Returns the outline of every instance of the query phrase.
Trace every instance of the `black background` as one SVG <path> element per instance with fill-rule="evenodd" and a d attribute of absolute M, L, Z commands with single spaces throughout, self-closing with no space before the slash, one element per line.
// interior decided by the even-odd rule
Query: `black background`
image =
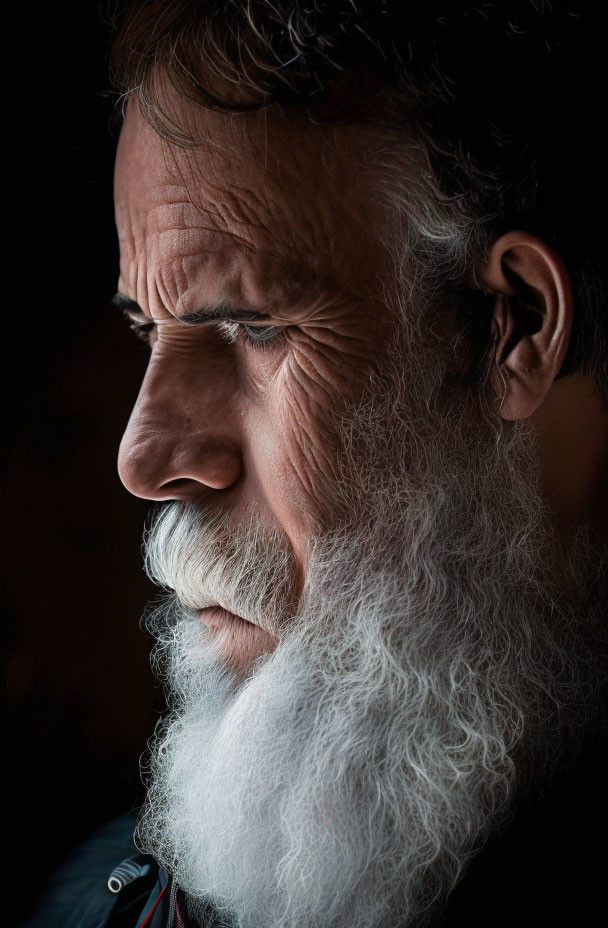
<path fill-rule="evenodd" d="M 5 419 L 2 489 L 3 658 L 7 691 L 5 733 L 3 737 L 5 856 L 1 924 L 13 925 L 33 906 L 48 873 L 66 851 L 101 822 L 136 805 L 141 795 L 138 763 L 162 700 L 149 671 L 149 639 L 138 624 L 152 588 L 141 572 L 141 530 L 148 504 L 131 498 L 118 479 L 115 464 L 118 445 L 146 364 L 146 349 L 132 337 L 109 300 L 117 288 L 117 252 L 112 209 L 112 168 L 117 130 L 110 127 L 115 97 L 108 94 L 107 53 L 109 37 L 103 6 L 84 0 L 77 5 L 43 4 L 13 10 L 4 32 L 3 55 L 8 66 L 3 88 L 5 170 L 3 183 L 5 251 L 2 362 Z"/>
<path fill-rule="evenodd" d="M 18 924 L 44 890 L 45 879 L 66 851 L 109 817 L 136 807 L 142 796 L 137 762 L 162 706 L 162 696 L 149 671 L 149 640 L 138 624 L 152 588 L 141 573 L 141 532 L 147 504 L 131 498 L 117 479 L 115 461 L 118 444 L 146 364 L 146 349 L 133 339 L 108 301 L 116 289 L 117 259 L 111 192 L 116 131 L 110 127 L 115 97 L 108 92 L 107 55 L 109 36 L 104 7 L 84 0 L 78 4 L 44 4 L 13 11 L 4 38 L 9 66 L 3 85 L 4 146 L 8 161 L 4 179 L 5 254 L 2 359 L 5 423 L 2 537 L 5 703 L 3 819 L 5 856 L 2 924 Z M 562 779 L 549 801 L 528 808 L 518 824 L 478 861 L 453 902 L 454 924 L 599 925 L 604 911 L 606 750 L 599 746 Z M 597 61 L 597 79 L 603 79 L 603 62 Z"/>

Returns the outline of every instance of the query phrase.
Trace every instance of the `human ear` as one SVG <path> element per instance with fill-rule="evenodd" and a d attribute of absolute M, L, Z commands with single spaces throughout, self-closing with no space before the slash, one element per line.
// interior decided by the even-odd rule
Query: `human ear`
<path fill-rule="evenodd" d="M 493 244 L 485 260 L 475 265 L 475 280 L 493 299 L 492 327 L 492 352 L 490 378 L 499 406 L 500 416 L 506 420 L 518 420 L 530 416 L 540 406 L 556 377 L 565 357 L 572 326 L 573 302 L 568 272 L 559 255 L 543 241 L 530 233 L 513 231 L 504 235 Z"/>

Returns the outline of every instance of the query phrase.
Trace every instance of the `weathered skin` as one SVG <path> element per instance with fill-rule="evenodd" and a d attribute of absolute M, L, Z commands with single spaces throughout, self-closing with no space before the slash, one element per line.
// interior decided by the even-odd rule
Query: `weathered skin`
<path fill-rule="evenodd" d="M 151 346 L 150 363 L 120 449 L 119 470 L 124 484 L 135 495 L 154 500 L 199 500 L 238 519 L 252 505 L 263 523 L 284 531 L 293 549 L 299 586 L 306 570 L 306 541 L 327 516 L 335 465 L 330 414 L 364 393 L 367 373 L 380 364 L 395 323 L 386 306 L 383 289 L 390 273 L 390 220 L 376 193 L 366 160 L 370 138 L 350 127 L 320 129 L 258 114 L 240 118 L 197 110 L 194 114 L 202 142 L 195 150 L 177 150 L 161 140 L 131 101 L 118 147 L 115 192 L 121 255 L 119 292 L 139 303 Z M 568 528 L 593 507 L 604 520 L 606 501 L 600 477 L 608 454 L 608 421 L 598 393 L 588 378 L 572 377 L 552 385 L 567 346 L 573 307 L 566 268 L 552 251 L 528 233 L 510 233 L 498 241 L 474 277 L 495 299 L 496 367 L 491 375 L 502 416 L 513 420 L 534 415 L 541 443 L 544 478 L 560 527 Z M 218 321 L 189 326 L 175 318 L 223 303 L 269 315 L 256 324 L 277 327 L 274 340 L 262 345 L 247 344 L 242 328 Z M 541 329 L 522 336 L 505 358 L 505 345 L 512 344 L 514 327 L 509 301 L 513 294 L 502 272 L 504 258 L 537 294 Z M 577 440 L 579 464 L 563 473 L 550 462 L 573 440 Z M 594 423 L 593 437 L 581 443 L 579 425 L 586 418 Z M 577 415 L 564 418 L 555 411 L 573 407 Z"/>
<path fill-rule="evenodd" d="M 156 500 L 202 498 L 214 506 L 227 507 L 238 521 L 238 510 L 253 502 L 262 518 L 279 523 L 289 538 L 302 570 L 307 534 L 325 506 L 324 489 L 332 476 L 332 450 L 323 432 L 327 411 L 358 392 L 387 335 L 381 308 L 382 257 L 377 238 L 380 207 L 372 220 L 369 195 L 358 196 L 356 159 L 361 156 L 348 129 L 333 132 L 340 140 L 340 152 L 310 130 L 294 143 L 294 129 L 275 126 L 265 139 L 263 120 L 233 121 L 211 114 L 204 115 L 215 143 L 190 152 L 170 150 L 131 104 L 121 136 L 116 167 L 116 214 L 121 250 L 119 292 L 137 301 L 149 321 L 152 358 L 120 449 L 119 475 L 133 494 Z M 230 340 L 227 327 L 217 322 L 188 327 L 174 317 L 220 304 L 224 299 L 238 307 L 270 314 L 260 325 L 288 326 L 281 338 L 260 347 Z M 288 133 L 293 157 L 279 162 L 270 147 Z M 323 164 L 310 147 L 323 145 Z M 314 177 L 308 165 L 318 163 Z"/>

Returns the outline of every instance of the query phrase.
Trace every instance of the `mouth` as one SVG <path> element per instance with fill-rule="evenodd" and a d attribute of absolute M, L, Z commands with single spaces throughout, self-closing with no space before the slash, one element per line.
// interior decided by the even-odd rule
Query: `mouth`
<path fill-rule="evenodd" d="M 202 623 L 211 629 L 246 627 L 254 628 L 254 625 L 241 617 L 225 609 L 218 605 L 208 607 L 198 610 L 197 614 Z"/>
<path fill-rule="evenodd" d="M 197 619 L 208 629 L 208 641 L 219 657 L 223 659 L 227 667 L 236 673 L 238 677 L 245 677 L 253 663 L 262 655 L 273 653 L 278 643 L 278 637 L 257 624 L 244 619 L 240 616 L 218 605 L 219 603 L 196 610 Z"/>

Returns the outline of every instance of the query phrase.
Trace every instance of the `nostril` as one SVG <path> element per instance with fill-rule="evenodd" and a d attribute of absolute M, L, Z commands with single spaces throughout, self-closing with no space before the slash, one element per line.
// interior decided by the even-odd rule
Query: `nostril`
<path fill-rule="evenodd" d="M 164 483 L 163 483 L 159 489 L 160 492 L 169 491 L 175 491 L 177 492 L 190 489 L 193 482 L 192 480 L 185 478 L 177 478 Z"/>
<path fill-rule="evenodd" d="M 158 502 L 175 501 L 180 501 L 185 502 L 199 497 L 205 488 L 203 484 L 195 479 L 183 478 L 177 478 L 160 484 L 156 489 L 149 493 L 149 498 Z"/>
<path fill-rule="evenodd" d="M 237 482 L 241 473 L 242 464 L 239 450 L 233 443 L 204 435 L 184 435 L 181 427 L 177 436 L 174 428 L 143 428 L 135 421 L 126 433 L 120 448 L 118 465 L 120 478 L 127 489 L 136 496 L 158 501 L 177 499 L 183 500 L 198 496 L 207 489 L 227 489 Z"/>

